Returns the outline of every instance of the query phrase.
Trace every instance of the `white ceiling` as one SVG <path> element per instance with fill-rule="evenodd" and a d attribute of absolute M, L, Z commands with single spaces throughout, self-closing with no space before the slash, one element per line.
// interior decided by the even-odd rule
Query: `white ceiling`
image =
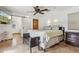
<path fill-rule="evenodd" d="M 34 12 L 33 6 L 2 6 L 2 8 L 11 12 L 11 13 L 15 13 L 25 15 L 28 13 L 32 13 L 33 10 Z M 73 7 L 71 6 L 41 6 L 38 8 L 45 9 L 43 8 L 47 8 L 51 11 L 55 11 L 54 10 L 58 11 L 62 11 Z"/>

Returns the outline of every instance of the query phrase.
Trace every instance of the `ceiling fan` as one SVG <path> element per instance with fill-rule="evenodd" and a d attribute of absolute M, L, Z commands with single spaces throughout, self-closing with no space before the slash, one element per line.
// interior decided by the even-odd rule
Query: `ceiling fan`
<path fill-rule="evenodd" d="M 49 9 L 40 9 L 39 6 L 32 7 L 34 8 L 34 12 L 33 10 L 34 14 L 32 15 L 36 15 L 37 13 L 42 14 L 44 14 L 44 11 L 49 11 Z"/>
<path fill-rule="evenodd" d="M 49 9 L 42 9 L 42 10 L 38 7 L 40 6 L 35 6 L 34 8 L 33 6 L 35 13 L 32 15 L 36 15 L 37 13 L 44 14 L 43 11 L 49 11 Z"/>

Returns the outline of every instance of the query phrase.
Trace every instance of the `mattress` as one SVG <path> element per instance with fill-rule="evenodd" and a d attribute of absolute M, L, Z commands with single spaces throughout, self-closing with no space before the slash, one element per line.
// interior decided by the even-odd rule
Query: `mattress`
<path fill-rule="evenodd" d="M 62 35 L 64 33 L 60 30 L 50 30 L 45 32 L 48 37 L 51 38 Z"/>

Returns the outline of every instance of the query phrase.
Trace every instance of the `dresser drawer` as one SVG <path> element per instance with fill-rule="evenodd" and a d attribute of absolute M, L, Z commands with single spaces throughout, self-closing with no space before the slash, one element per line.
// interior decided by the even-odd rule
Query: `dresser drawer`
<path fill-rule="evenodd" d="M 70 32 L 66 32 L 66 43 L 71 44 L 69 45 L 79 46 L 79 33 Z"/>

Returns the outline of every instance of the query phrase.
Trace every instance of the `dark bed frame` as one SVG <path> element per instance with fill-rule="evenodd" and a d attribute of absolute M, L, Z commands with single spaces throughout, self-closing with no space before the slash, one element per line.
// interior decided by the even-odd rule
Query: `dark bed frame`
<path fill-rule="evenodd" d="M 40 37 L 30 37 L 30 34 L 28 33 L 24 33 L 23 36 L 23 43 L 26 43 L 30 48 L 30 53 L 32 53 L 32 48 L 36 46 L 38 46 L 38 50 L 39 48 L 39 43 Z"/>

